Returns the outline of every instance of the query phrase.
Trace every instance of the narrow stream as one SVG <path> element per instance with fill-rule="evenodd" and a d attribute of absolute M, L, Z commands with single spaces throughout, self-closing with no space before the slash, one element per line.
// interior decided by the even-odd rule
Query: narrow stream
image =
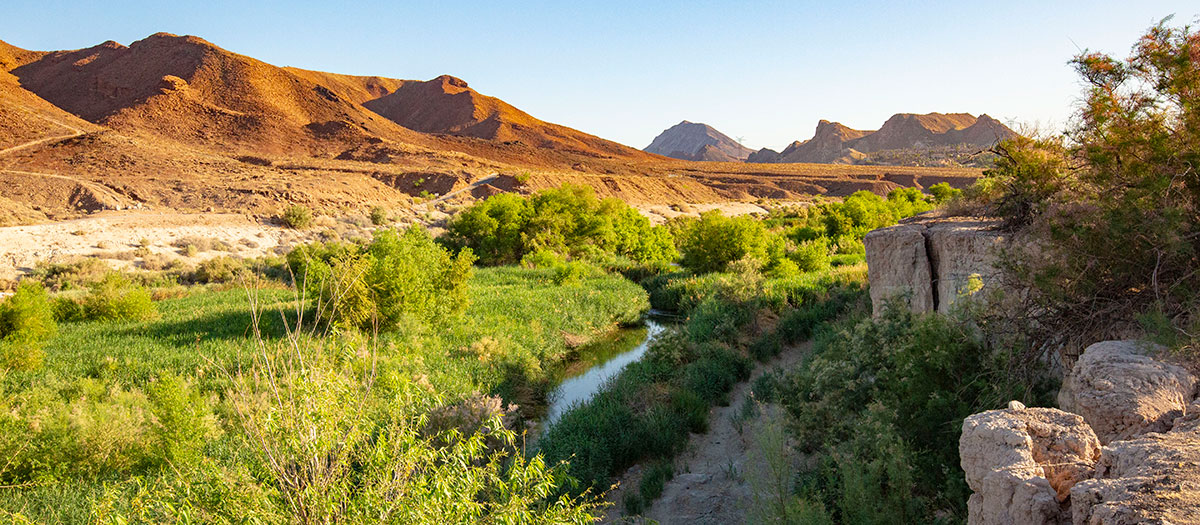
<path fill-rule="evenodd" d="M 549 407 L 539 426 L 544 430 L 550 427 L 567 411 L 576 405 L 587 401 L 601 389 L 607 381 L 616 376 L 625 366 L 642 358 L 653 341 L 666 330 L 665 324 L 670 321 L 652 311 L 645 320 L 641 328 L 627 329 L 581 349 L 580 360 L 566 370 L 561 381 L 548 396 Z"/>

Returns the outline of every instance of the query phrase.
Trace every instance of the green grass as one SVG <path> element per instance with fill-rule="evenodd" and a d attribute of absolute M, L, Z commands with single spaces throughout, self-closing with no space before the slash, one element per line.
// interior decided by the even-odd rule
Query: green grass
<path fill-rule="evenodd" d="M 153 457 L 160 408 L 152 394 L 166 375 L 186 377 L 210 407 L 203 412 L 217 419 L 217 434 L 204 441 L 203 455 L 224 465 L 241 465 L 247 452 L 232 408 L 225 400 L 230 380 L 216 365 L 235 371 L 239 365 L 249 368 L 255 347 L 250 301 L 245 290 L 196 287 L 186 296 L 156 302 L 160 317 L 144 322 L 61 322 L 58 335 L 46 343 L 44 366 L 37 371 L 0 373 L 0 435 L 0 457 L 23 456 L 7 473 L 0 467 L 0 485 L 32 485 L 26 488 L 0 488 L 0 519 L 15 511 L 44 522 L 86 522 L 93 500 L 110 484 L 142 475 L 154 480 L 163 474 Z M 491 393 L 536 410 L 553 382 L 576 354 L 578 345 L 606 339 L 617 327 L 637 322 L 649 305 L 645 290 L 617 275 L 587 274 L 570 286 L 555 285 L 552 271 L 503 267 L 477 269 L 468 284 L 469 306 L 460 317 L 433 325 L 406 325 L 378 335 L 380 394 L 424 384 L 429 389 L 416 392 L 450 402 L 475 392 Z M 290 326 L 296 323 L 298 301 L 295 291 L 276 284 L 256 292 L 262 313 L 260 325 L 268 345 L 286 335 L 281 311 Z M 352 350 L 370 334 L 328 335 L 327 344 Z M 56 436 L 43 436 L 28 421 L 48 417 L 55 422 Z M 314 315 L 306 303 L 303 314 L 309 319 Z"/>

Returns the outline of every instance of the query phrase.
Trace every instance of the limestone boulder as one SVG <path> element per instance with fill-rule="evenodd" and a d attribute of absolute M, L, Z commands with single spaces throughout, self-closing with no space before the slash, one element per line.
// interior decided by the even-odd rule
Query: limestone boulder
<path fill-rule="evenodd" d="M 1172 428 L 1174 420 L 1182 416 L 1195 394 L 1196 378 L 1181 367 L 1156 360 L 1148 355 L 1162 349 L 1151 344 L 1137 341 L 1104 341 L 1087 347 L 1065 380 L 1059 395 L 1059 404 L 1062 409 L 1079 414 L 1084 418 L 1104 444 L 1119 440 L 1126 440 L 1151 432 L 1163 432 Z"/>
<path fill-rule="evenodd" d="M 1014 403 L 1013 408 L 988 411 L 970 416 L 964 422 L 959 448 L 962 467 L 972 494 L 968 502 L 968 522 L 973 525 L 1057 524 L 1069 519 L 1069 499 L 1074 484 L 1091 477 L 1100 454 L 1100 442 L 1080 416 L 1050 408 L 1026 408 Z"/>
<path fill-rule="evenodd" d="M 903 224 L 874 230 L 866 234 L 864 238 L 873 311 L 878 315 L 888 301 L 897 297 L 903 298 L 914 312 L 921 313 L 934 311 L 936 305 L 931 286 L 932 276 L 930 263 L 927 253 L 924 233 L 925 227 L 918 224 Z"/>
<path fill-rule="evenodd" d="M 1082 481 L 1071 488 L 1072 522 L 1076 525 L 1178 524 L 1200 524 L 1200 403 L 1193 403 L 1185 415 L 1174 422 L 1172 430 L 1164 433 L 1150 433 L 1131 440 L 1114 442 L 1103 448 L 1094 479 Z"/>

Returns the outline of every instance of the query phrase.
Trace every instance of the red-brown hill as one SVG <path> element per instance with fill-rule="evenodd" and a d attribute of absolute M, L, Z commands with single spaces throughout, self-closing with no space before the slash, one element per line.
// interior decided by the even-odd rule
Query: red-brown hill
<path fill-rule="evenodd" d="M 82 50 L 53 52 L 12 70 L 25 88 L 66 110 L 92 122 L 126 132 L 148 132 L 187 143 L 256 152 L 322 154 L 344 150 L 346 144 L 376 136 L 400 142 L 423 143 L 428 139 L 380 118 L 331 89 L 276 66 L 220 48 L 200 38 L 159 33 L 127 46 L 112 41 Z"/>
<path fill-rule="evenodd" d="M 42 99 L 31 92 L 21 87 L 18 79 L 8 72 L 8 68 L 17 66 L 34 61 L 46 53 L 22 50 L 0 40 L 0 151 L 48 138 L 66 136 L 82 131 L 90 131 L 96 128 L 88 123 Z"/>
<path fill-rule="evenodd" d="M 540 120 L 497 98 L 480 94 L 462 80 L 448 75 L 444 75 L 428 81 L 404 81 L 393 93 L 363 103 L 365 107 L 407 128 L 425 133 L 444 134 L 503 142 L 520 142 L 534 147 L 593 156 L 636 158 L 653 158 L 641 151 L 566 127 Z"/>

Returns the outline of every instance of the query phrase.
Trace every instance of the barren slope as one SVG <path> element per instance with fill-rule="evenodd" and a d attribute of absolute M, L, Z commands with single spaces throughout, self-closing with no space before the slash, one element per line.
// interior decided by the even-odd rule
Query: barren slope
<path fill-rule="evenodd" d="M 386 96 L 365 102 L 364 106 L 407 128 L 427 133 L 444 134 L 484 139 L 501 142 L 518 142 L 540 148 L 597 157 L 618 157 L 636 159 L 651 158 L 643 152 L 566 127 L 541 121 L 497 98 L 483 95 L 470 88 L 465 81 L 448 75 L 444 75 L 429 81 L 408 81 Z"/>
<path fill-rule="evenodd" d="M 23 86 L 58 106 L 92 122 L 129 132 L 148 132 L 183 142 L 243 151 L 275 153 L 327 154 L 344 150 L 346 144 L 360 142 L 373 137 L 418 144 L 426 142 L 426 138 L 380 118 L 324 86 L 282 68 L 224 50 L 200 38 L 158 33 L 127 47 L 112 41 L 84 50 L 54 52 L 13 70 Z"/>

